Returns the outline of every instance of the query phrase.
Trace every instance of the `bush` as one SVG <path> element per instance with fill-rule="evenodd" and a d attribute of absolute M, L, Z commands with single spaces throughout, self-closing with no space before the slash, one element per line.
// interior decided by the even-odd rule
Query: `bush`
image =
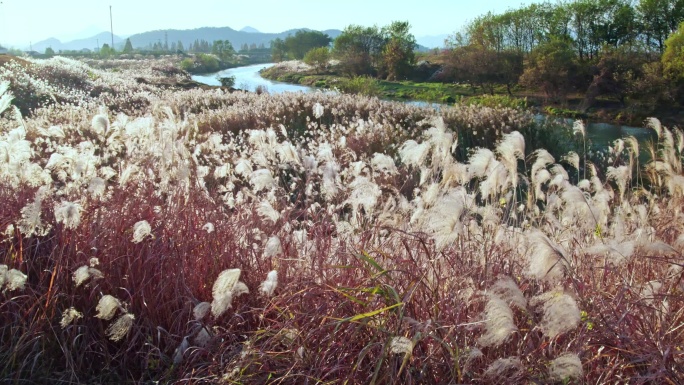
<path fill-rule="evenodd" d="M 235 84 L 236 79 L 235 76 L 229 76 L 225 77 L 217 76 L 217 78 L 220 82 L 222 87 L 233 88 Z"/>
<path fill-rule="evenodd" d="M 345 93 L 366 95 L 367 96 L 376 96 L 380 94 L 380 88 L 379 83 L 376 79 L 366 76 L 355 76 L 346 82 L 340 85 L 340 89 Z"/>
<path fill-rule="evenodd" d="M 327 68 L 330 57 L 330 53 L 328 47 L 319 47 L 313 49 L 306 53 L 303 60 L 305 63 L 314 67 L 318 70 L 323 70 Z"/>

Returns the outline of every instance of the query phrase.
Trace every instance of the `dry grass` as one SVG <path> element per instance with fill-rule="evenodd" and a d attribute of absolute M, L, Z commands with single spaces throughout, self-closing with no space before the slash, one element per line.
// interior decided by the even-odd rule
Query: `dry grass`
<path fill-rule="evenodd" d="M 629 166 L 637 177 L 606 180 L 607 165 L 589 165 L 579 145 L 579 165 L 553 164 L 565 154 L 550 150 L 539 163 L 539 145 L 553 137 L 522 112 L 459 105 L 439 112 L 370 98 L 313 94 L 263 95 L 196 90 L 174 91 L 130 80 L 150 63 L 123 62 L 120 72 L 55 60 L 35 62 L 33 71 L 10 65 L 0 71 L 16 98 L 22 91 L 18 78 L 70 103 L 38 104 L 22 117 L 11 109 L 0 113 L 0 260 L 5 280 L 28 277 L 23 289 L 5 285 L 0 292 L 0 378 L 7 383 L 343 383 L 373 384 L 534 383 L 679 383 L 684 379 L 682 254 L 684 223 L 681 165 L 682 148 L 670 140 L 654 143 L 654 161 L 640 170 L 626 151 L 612 154 L 611 168 Z M 144 77 L 178 76 L 151 70 Z M 98 87 L 111 90 L 97 95 L 83 91 Z M 674 138 L 677 130 L 658 127 Z M 140 106 L 124 107 L 137 99 Z"/>

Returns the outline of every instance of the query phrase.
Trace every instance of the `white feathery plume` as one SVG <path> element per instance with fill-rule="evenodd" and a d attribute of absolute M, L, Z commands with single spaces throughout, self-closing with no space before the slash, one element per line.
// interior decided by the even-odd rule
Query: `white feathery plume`
<path fill-rule="evenodd" d="M 100 135 L 104 135 L 108 131 L 110 124 L 107 116 L 102 114 L 98 114 L 93 117 L 91 124 L 92 129 L 96 134 Z"/>
<path fill-rule="evenodd" d="M 202 302 L 200 303 L 194 307 L 193 312 L 193 316 L 196 321 L 200 321 L 201 320 L 208 314 L 211 309 L 211 304 L 207 302 Z"/>
<path fill-rule="evenodd" d="M 407 337 L 401 336 L 394 336 L 390 341 L 389 346 L 389 350 L 391 354 L 396 354 L 411 355 L 414 347 L 413 341 Z"/>
<path fill-rule="evenodd" d="M 2 81 L 0 84 L 0 115 L 6 110 L 10 107 L 13 98 L 12 93 L 8 92 L 10 83 L 7 81 Z"/>
<path fill-rule="evenodd" d="M 88 191 L 93 198 L 103 197 L 106 189 L 106 183 L 104 179 L 99 177 L 94 177 L 90 179 L 88 187 Z"/>
<path fill-rule="evenodd" d="M 135 318 L 133 314 L 127 313 L 118 318 L 114 323 L 110 325 L 106 331 L 106 335 L 108 335 L 110 340 L 115 341 L 119 341 L 125 337 L 129 332 L 133 324 Z"/>
<path fill-rule="evenodd" d="M 54 211 L 55 218 L 58 223 L 63 223 L 65 227 L 69 229 L 73 229 L 77 228 L 80 223 L 80 213 L 82 209 L 81 205 L 78 203 L 64 201 L 59 204 L 55 204 Z"/>
<path fill-rule="evenodd" d="M 581 361 L 578 355 L 574 353 L 566 353 L 551 361 L 549 368 L 549 375 L 552 380 L 563 383 L 568 383 L 568 381 L 573 379 L 577 380 L 581 380 L 583 376 L 583 370 Z"/>
<path fill-rule="evenodd" d="M 75 284 L 76 289 L 77 288 L 86 281 L 92 277 L 93 280 L 97 279 L 104 278 L 104 276 L 101 271 L 92 267 L 86 266 L 88 265 L 83 265 L 74 271 L 72 278 Z"/>
<path fill-rule="evenodd" d="M 495 159 L 494 154 L 491 150 L 484 148 L 479 148 L 469 157 L 468 170 L 469 174 L 474 178 L 481 178 L 487 175 L 490 170 L 490 165 Z"/>
<path fill-rule="evenodd" d="M 625 144 L 624 140 L 622 139 L 617 139 L 613 141 L 613 145 L 612 152 L 614 155 L 619 155 L 624 150 Z"/>
<path fill-rule="evenodd" d="M 623 199 L 627 184 L 631 179 L 631 168 L 627 166 L 623 165 L 623 166 L 616 167 L 608 166 L 606 175 L 609 180 L 614 180 L 618 188 L 621 202 Z"/>
<path fill-rule="evenodd" d="M 550 338 L 554 338 L 559 335 L 575 329 L 579 324 L 581 320 L 581 314 L 577 304 L 574 298 L 567 294 L 561 289 L 556 289 L 532 298 L 530 304 L 535 307 L 543 303 L 543 317 L 539 325 L 544 335 Z"/>
<path fill-rule="evenodd" d="M 545 194 L 542 189 L 542 185 L 547 182 L 551 180 L 551 175 L 549 171 L 545 169 L 541 169 L 536 173 L 533 181 L 534 191 L 534 195 L 537 200 L 545 200 Z"/>
<path fill-rule="evenodd" d="M 231 166 L 228 162 L 224 164 L 216 167 L 213 174 L 214 178 L 219 179 L 224 178 L 230 175 Z"/>
<path fill-rule="evenodd" d="M 257 211 L 258 215 L 265 219 L 270 221 L 274 224 L 279 220 L 281 216 L 279 211 L 273 208 L 271 204 L 268 200 L 264 200 L 260 202 Z"/>
<path fill-rule="evenodd" d="M 51 226 L 49 224 L 41 222 L 42 203 L 49 193 L 49 188 L 46 186 L 41 186 L 37 191 L 33 202 L 28 204 L 20 210 L 22 216 L 18 223 L 21 233 L 28 237 L 34 234 L 41 236 L 46 235 Z"/>
<path fill-rule="evenodd" d="M 132 241 L 135 243 L 139 243 L 143 241 L 146 237 L 151 235 L 151 226 L 145 219 L 134 224 L 133 229 L 133 237 Z"/>
<path fill-rule="evenodd" d="M 6 281 L 6 275 L 8 271 L 8 266 L 4 264 L 0 264 L 0 288 L 1 290 L 4 286 Z"/>
<path fill-rule="evenodd" d="M 509 338 L 511 334 L 518 331 L 518 329 L 514 322 L 512 310 L 504 300 L 494 295 L 490 295 L 488 301 L 485 306 L 485 313 L 484 315 L 486 331 L 478 340 L 479 344 L 484 347 L 494 346 L 498 346 L 502 344 Z"/>
<path fill-rule="evenodd" d="M 433 207 L 431 207 L 424 217 L 424 226 L 428 233 L 430 233 L 435 241 L 435 245 L 439 251 L 456 241 L 463 231 L 468 208 L 474 206 L 474 198 L 462 187 L 458 187 L 448 191 L 443 195 L 437 199 Z"/>
<path fill-rule="evenodd" d="M 359 208 L 362 207 L 367 215 L 371 215 L 381 195 L 381 191 L 378 185 L 365 177 L 357 177 L 350 183 L 349 188 L 352 190 L 345 202 L 351 205 L 353 210 L 353 214 L 355 215 L 359 213 Z"/>
<path fill-rule="evenodd" d="M 541 170 L 546 168 L 549 165 L 554 163 L 555 161 L 554 157 L 545 149 L 539 149 L 534 151 L 532 155 L 536 158 L 532 166 L 530 175 L 531 175 L 533 179 L 533 184 L 537 173 Z"/>
<path fill-rule="evenodd" d="M 241 273 L 241 269 L 227 269 L 220 273 L 213 286 L 212 293 L 213 299 L 211 306 L 212 315 L 217 318 L 229 308 L 232 307 L 232 298 L 248 292 L 248 290 L 244 283 L 240 282 L 239 279 Z"/>
<path fill-rule="evenodd" d="M 313 114 L 316 119 L 320 119 L 323 116 L 324 112 L 324 107 L 318 102 L 316 102 L 313 107 Z"/>
<path fill-rule="evenodd" d="M 69 308 L 63 312 L 62 318 L 60 322 L 60 326 L 61 326 L 63 330 L 65 328 L 70 324 L 79 319 L 83 317 L 83 314 L 75 309 L 74 307 Z"/>
<path fill-rule="evenodd" d="M 502 380 L 504 379 L 507 384 L 510 380 L 512 383 L 523 370 L 522 361 L 517 357 L 509 357 L 505 358 L 499 358 L 489 365 L 485 372 L 485 377 L 495 380 Z"/>
<path fill-rule="evenodd" d="M 276 151 L 282 163 L 286 163 L 301 164 L 296 148 L 291 143 L 287 141 L 276 145 Z"/>
<path fill-rule="evenodd" d="M 5 290 L 10 291 L 19 290 L 23 290 L 25 286 L 27 278 L 27 275 L 16 269 L 11 269 L 4 274 L 5 286 Z"/>
<path fill-rule="evenodd" d="M 562 156 L 561 160 L 566 162 L 571 165 L 571 166 L 577 170 L 579 170 L 580 159 L 579 155 L 575 152 L 571 151 L 566 154 L 566 155 Z"/>
<path fill-rule="evenodd" d="M 419 144 L 414 140 L 408 140 L 400 147 L 399 152 L 400 157 L 403 163 L 408 166 L 421 167 L 424 163 L 427 158 L 428 154 L 430 150 L 430 143 L 426 142 Z"/>
<path fill-rule="evenodd" d="M 523 293 L 513 279 L 507 276 L 504 276 L 500 278 L 490 287 L 489 292 L 504 300 L 509 304 L 517 307 L 522 310 L 527 309 L 527 301 Z"/>
<path fill-rule="evenodd" d="M 119 300 L 113 296 L 107 294 L 100 299 L 96 308 L 97 313 L 94 317 L 99 318 L 106 320 L 110 320 L 115 316 L 116 312 L 121 306 L 121 304 Z"/>
<path fill-rule="evenodd" d="M 554 281 L 562 277 L 567 266 L 566 252 L 560 246 L 552 242 L 545 234 L 538 230 L 534 230 L 527 234 L 527 239 L 529 247 L 527 253 L 529 264 L 527 271 L 527 275 L 539 280 Z"/>
<path fill-rule="evenodd" d="M 573 124 L 573 133 L 574 135 L 578 134 L 578 133 L 582 135 L 583 138 L 586 137 L 586 131 L 584 123 L 580 120 L 575 120 Z"/>
<path fill-rule="evenodd" d="M 265 189 L 269 190 L 276 187 L 277 183 L 273 177 L 271 171 L 268 169 L 258 169 L 260 170 L 253 171 L 250 176 L 250 183 L 253 187 L 255 193 Z"/>
<path fill-rule="evenodd" d="M 658 140 L 660 140 L 662 133 L 662 127 L 661 123 L 659 119 L 652 117 L 650 117 L 645 120 L 647 128 L 649 128 L 653 129 L 656 133 Z"/>
<path fill-rule="evenodd" d="M 319 144 L 319 149 L 316 157 L 319 162 L 324 162 L 333 161 L 334 159 L 334 155 L 332 151 L 332 146 L 328 143 L 327 142 Z"/>
<path fill-rule="evenodd" d="M 264 248 L 264 252 L 263 254 L 264 258 L 272 257 L 282 253 L 283 252 L 280 240 L 280 238 L 276 236 L 273 236 L 268 239 Z"/>
<path fill-rule="evenodd" d="M 371 166 L 375 172 L 378 172 L 391 175 L 397 174 L 397 169 L 393 159 L 385 154 L 375 153 L 371 161 Z"/>
<path fill-rule="evenodd" d="M 267 297 L 271 297 L 277 287 L 278 281 L 278 274 L 276 270 L 271 270 L 267 275 L 266 280 L 261 283 L 260 287 L 260 291 L 263 295 Z"/>
<path fill-rule="evenodd" d="M 251 175 L 253 168 L 252 164 L 249 160 L 249 159 L 244 158 L 240 158 L 235 166 L 235 174 L 247 177 L 245 176 Z"/>
<path fill-rule="evenodd" d="M 204 225 L 203 224 L 202 230 L 206 231 L 209 235 L 210 234 L 215 231 L 214 223 L 208 222 Z"/>

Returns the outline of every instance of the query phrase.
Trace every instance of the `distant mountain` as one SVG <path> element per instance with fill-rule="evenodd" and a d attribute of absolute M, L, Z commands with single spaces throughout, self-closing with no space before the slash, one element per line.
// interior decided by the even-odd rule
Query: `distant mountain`
<path fill-rule="evenodd" d="M 440 35 L 424 36 L 416 38 L 417 43 L 430 49 L 435 48 L 445 48 L 445 40 L 450 36 L 447 34 L 442 34 Z"/>
<path fill-rule="evenodd" d="M 217 40 L 229 40 L 234 47 L 238 49 L 245 44 L 262 44 L 269 46 L 270 42 L 277 38 L 285 39 L 288 36 L 294 34 L 301 29 L 294 29 L 278 33 L 263 33 L 253 30 L 257 32 L 247 32 L 244 30 L 252 27 L 245 27 L 240 32 L 229 27 L 205 27 L 201 28 L 188 30 L 179 30 L 173 29 L 152 31 L 133 35 L 129 37 L 134 48 L 144 48 L 152 44 L 161 42 L 163 45 L 167 40 L 169 45 L 180 40 L 186 49 L 196 40 L 204 40 L 210 42 Z M 342 32 L 338 30 L 327 30 L 323 32 L 335 38 Z"/>
<path fill-rule="evenodd" d="M 70 41 L 63 44 L 59 39 L 51 38 L 32 44 L 32 49 L 40 53 L 44 52 L 46 48 L 50 47 L 56 52 L 63 50 L 80 50 L 84 48 L 95 49 L 99 45 L 100 47 L 105 44 L 111 45 L 111 32 L 103 32 L 88 38 Z M 114 45 L 118 48 L 122 48 L 125 40 L 114 34 Z M 25 47 L 25 49 L 29 49 L 31 47 Z"/>
<path fill-rule="evenodd" d="M 61 41 L 68 42 L 76 40 L 87 39 L 91 37 L 107 31 L 107 30 L 97 26 L 92 25 L 75 33 L 60 35 L 62 36 L 55 36 Z"/>
<path fill-rule="evenodd" d="M 240 32 L 255 33 L 259 33 L 261 32 L 254 28 L 249 26 L 246 26 L 240 30 Z"/>
<path fill-rule="evenodd" d="M 285 39 L 288 35 L 293 35 L 300 30 L 311 30 L 306 28 L 289 30 L 279 33 L 263 33 L 248 26 L 239 31 L 226 27 L 207 27 L 189 30 L 177 30 L 173 29 L 152 31 L 131 35 L 129 37 L 134 48 L 146 48 L 150 44 L 168 41 L 168 45 L 181 41 L 187 49 L 195 40 L 204 40 L 211 42 L 218 40 L 229 40 L 237 50 L 244 44 L 269 45 L 271 41 L 277 38 Z M 25 51 L 31 49 L 43 53 L 48 46 L 57 52 L 61 50 L 80 50 L 84 48 L 93 49 L 104 44 L 111 44 L 111 32 L 102 32 L 90 37 L 69 41 L 64 43 L 55 37 L 32 44 L 32 47 L 24 47 Z M 122 49 L 126 38 L 114 34 L 114 44 L 116 49 Z M 342 31 L 334 29 L 322 31 L 333 39 L 340 35 Z"/>

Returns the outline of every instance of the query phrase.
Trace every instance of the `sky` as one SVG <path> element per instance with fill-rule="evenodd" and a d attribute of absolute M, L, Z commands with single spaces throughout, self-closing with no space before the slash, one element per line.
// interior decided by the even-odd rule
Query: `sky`
<path fill-rule="evenodd" d="M 164 0 L 0 0 L 0 44 L 20 47 L 52 37 L 57 38 L 64 42 L 79 38 L 85 38 L 110 29 L 109 7 L 112 6 L 114 33 L 118 35 L 131 35 L 136 33 L 162 29 L 190 29 L 202 27 L 230 27 L 237 30 L 250 26 L 262 32 L 279 32 L 296 28 L 309 28 L 317 30 L 341 29 L 350 24 L 383 26 L 397 20 L 411 22 L 412 32 L 416 37 L 449 34 L 459 31 L 468 21 L 489 11 L 499 13 L 511 8 L 517 8 L 523 3 L 501 0 L 344 0 L 340 1 L 318 0 L 194 0 L 190 1 Z"/>

